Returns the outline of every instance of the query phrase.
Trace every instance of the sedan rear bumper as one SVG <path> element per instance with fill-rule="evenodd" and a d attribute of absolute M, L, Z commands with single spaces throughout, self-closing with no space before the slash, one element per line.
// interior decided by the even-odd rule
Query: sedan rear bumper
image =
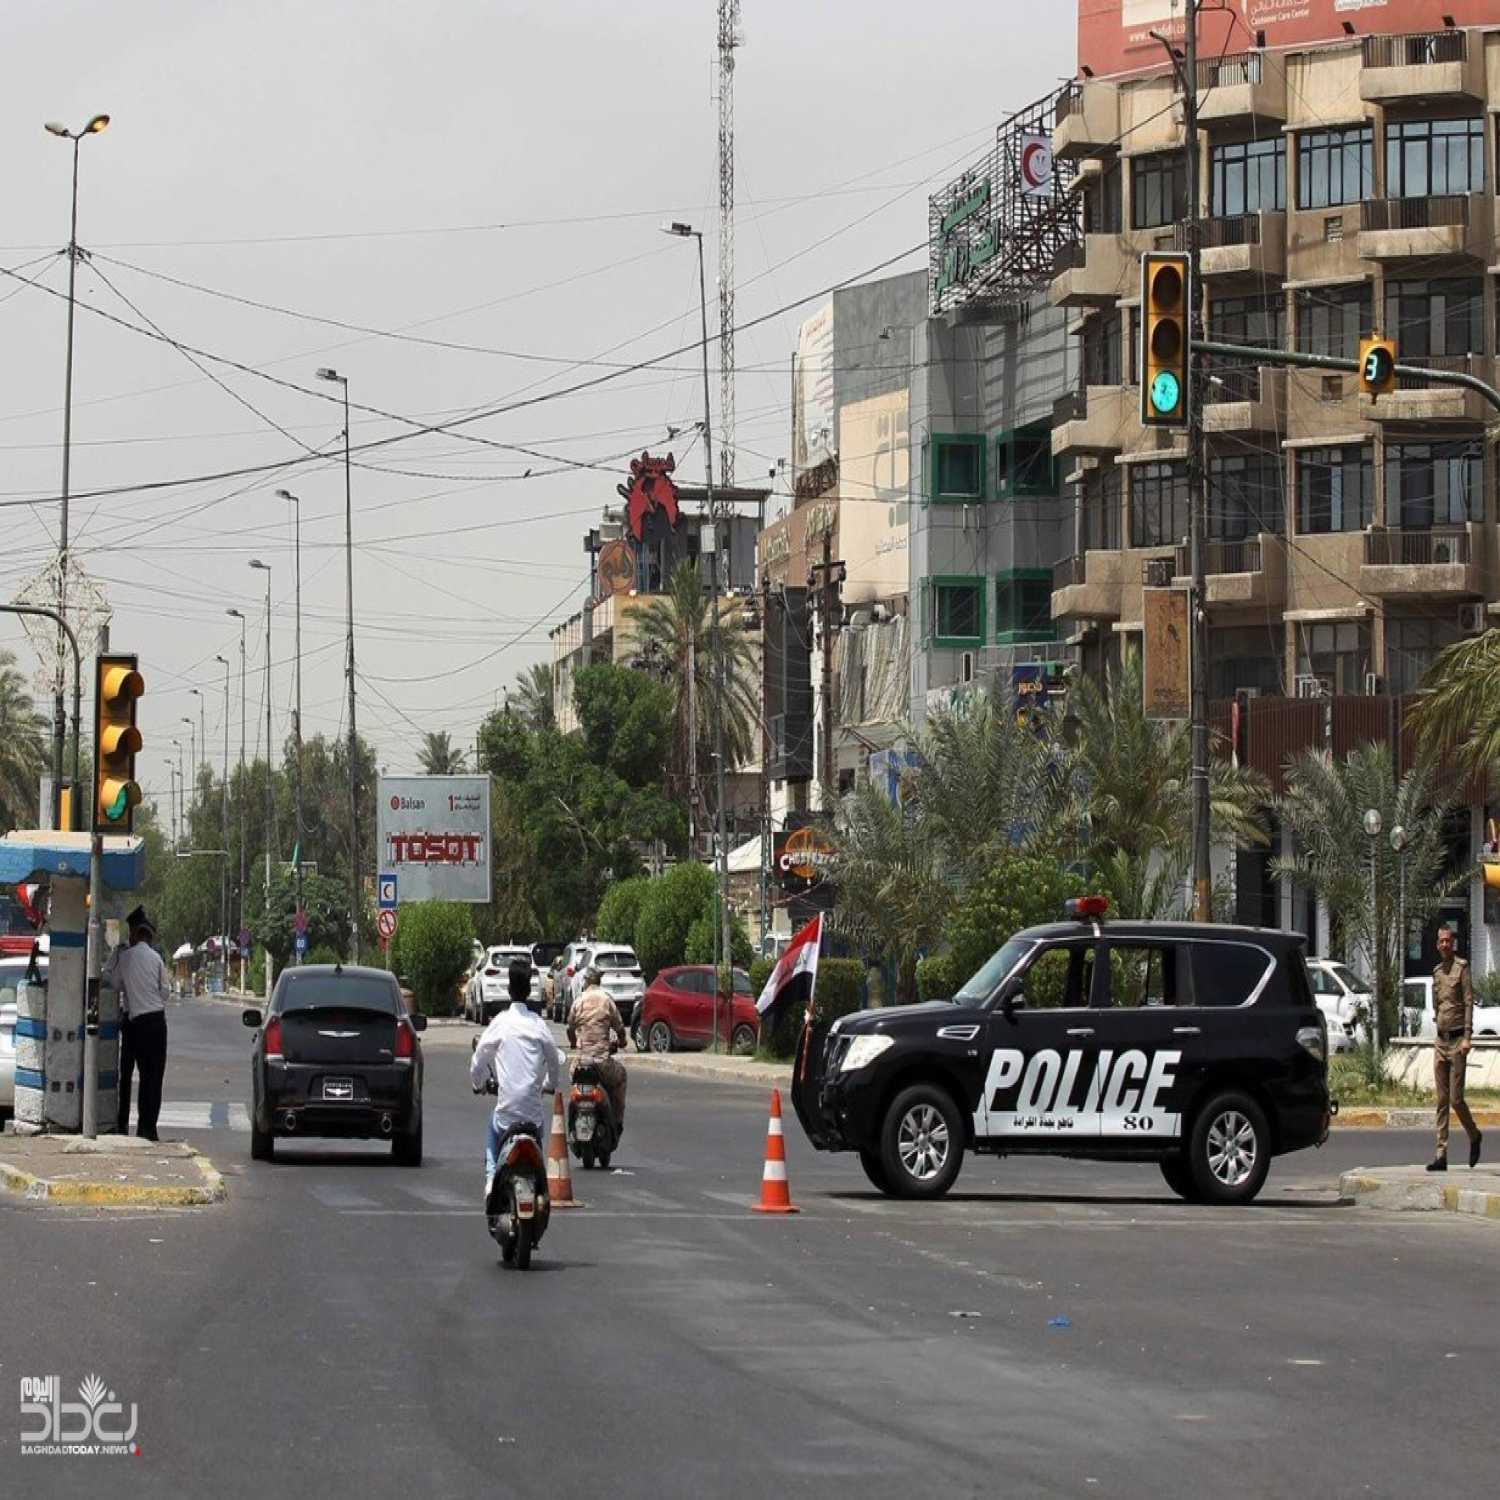
<path fill-rule="evenodd" d="M 411 1133 L 420 1118 L 420 1102 L 414 1068 L 404 1064 L 369 1065 L 341 1069 L 320 1064 L 292 1064 L 267 1062 L 265 1068 L 260 1126 L 274 1134 L 328 1137 L 380 1138 Z"/>

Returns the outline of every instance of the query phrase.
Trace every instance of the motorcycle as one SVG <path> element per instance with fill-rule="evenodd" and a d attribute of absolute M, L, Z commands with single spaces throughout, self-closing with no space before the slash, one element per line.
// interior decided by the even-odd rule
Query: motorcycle
<path fill-rule="evenodd" d="M 499 1246 L 503 1262 L 524 1271 L 529 1268 L 532 1253 L 541 1240 L 551 1219 L 546 1166 L 539 1126 L 525 1122 L 510 1128 L 499 1142 L 496 1167 L 485 1192 L 485 1212 L 489 1233 Z M 474 1093 L 497 1094 L 499 1089 L 493 1077 Z M 477 1046 L 477 1037 L 471 1044 L 471 1053 Z"/>
<path fill-rule="evenodd" d="M 583 1060 L 574 1065 L 567 1115 L 567 1139 L 569 1148 L 586 1169 L 592 1169 L 597 1161 L 600 1167 L 607 1169 L 619 1139 L 619 1129 L 615 1120 L 609 1094 L 594 1062 Z M 618 1050 L 616 1044 L 610 1043 L 610 1056 Z"/>

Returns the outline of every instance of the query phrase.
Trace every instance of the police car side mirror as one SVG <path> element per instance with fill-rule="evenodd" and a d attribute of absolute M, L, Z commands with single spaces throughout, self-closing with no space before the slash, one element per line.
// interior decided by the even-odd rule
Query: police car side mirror
<path fill-rule="evenodd" d="M 262 1023 L 262 1014 L 259 1009 L 247 1008 L 242 1013 L 242 1024 L 246 1027 L 254 1029 L 260 1027 Z"/>
<path fill-rule="evenodd" d="M 415 1032 L 423 1032 L 427 1029 L 428 1019 L 426 1015 L 420 1014 L 413 1014 L 409 1018 Z"/>
<path fill-rule="evenodd" d="M 1002 1013 L 1007 1020 L 1013 1020 L 1016 1012 L 1026 1008 L 1026 999 L 1023 993 L 1017 992 L 1015 993 L 1008 993 L 1002 998 L 1001 1005 Z"/>

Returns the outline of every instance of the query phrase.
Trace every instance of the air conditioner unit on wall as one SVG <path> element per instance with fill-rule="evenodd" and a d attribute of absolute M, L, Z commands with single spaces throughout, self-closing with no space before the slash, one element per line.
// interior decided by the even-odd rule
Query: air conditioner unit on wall
<path fill-rule="evenodd" d="M 1144 587 L 1169 587 L 1174 573 L 1175 564 L 1172 558 L 1152 558 L 1143 560 L 1142 567 L 1142 579 Z"/>
<path fill-rule="evenodd" d="M 1332 684 L 1330 679 L 1312 675 L 1300 675 L 1295 680 L 1295 696 L 1299 699 L 1317 699 L 1331 695 Z"/>
<path fill-rule="evenodd" d="M 1364 696 L 1381 696 L 1385 690 L 1384 678 L 1373 672 L 1365 672 L 1364 677 Z"/>
<path fill-rule="evenodd" d="M 1481 603 L 1463 603 L 1458 606 L 1458 623 L 1461 634 L 1468 636 L 1477 636 L 1485 631 L 1485 606 Z"/>

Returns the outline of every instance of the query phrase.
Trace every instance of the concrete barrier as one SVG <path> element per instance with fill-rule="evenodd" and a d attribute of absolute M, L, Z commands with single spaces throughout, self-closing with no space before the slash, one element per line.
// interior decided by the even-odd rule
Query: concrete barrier
<path fill-rule="evenodd" d="M 1430 1039 L 1398 1038 L 1391 1040 L 1383 1051 L 1382 1058 L 1385 1075 L 1392 1083 L 1434 1095 L 1433 1066 L 1434 1042 Z M 1500 1039 L 1474 1038 L 1466 1069 L 1466 1084 L 1469 1089 L 1500 1089 Z"/>

